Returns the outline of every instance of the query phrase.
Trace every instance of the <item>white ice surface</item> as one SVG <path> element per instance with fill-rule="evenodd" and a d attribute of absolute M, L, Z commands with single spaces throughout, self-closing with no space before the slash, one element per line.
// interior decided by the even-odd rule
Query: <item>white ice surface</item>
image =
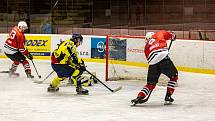
<path fill-rule="evenodd" d="M 75 88 L 70 86 L 64 87 L 60 87 L 60 91 L 56 93 L 47 93 L 48 82 L 50 82 L 53 77 L 47 79 L 46 84 L 36 84 L 26 78 L 21 64 L 18 70 L 20 74 L 20 78 L 9 78 L 7 74 L 0 73 L 0 121 L 215 121 L 215 76 L 211 75 L 191 73 L 179 72 L 179 82 L 178 80 L 179 87 L 177 87 L 173 97 L 175 101 L 173 105 L 165 106 L 163 105 L 164 101 L 163 101 L 167 87 L 156 87 L 148 101 L 144 104 L 134 107 L 130 107 L 130 100 L 136 97 L 137 94 L 145 84 L 145 82 L 137 81 L 103 82 L 114 89 L 120 86 L 124 87 L 120 91 L 113 93 L 108 90 L 101 84 L 97 84 L 91 87 L 87 87 L 90 93 L 89 95 L 79 95 L 75 94 Z M 49 61 L 34 61 L 40 75 L 42 75 L 42 79 L 52 71 Z M 97 77 L 104 81 L 104 65 L 99 63 L 87 63 L 88 69 L 97 73 Z M 10 60 L 0 59 L 0 71 L 7 70 L 11 65 Z M 33 75 L 37 76 L 31 63 Z"/>

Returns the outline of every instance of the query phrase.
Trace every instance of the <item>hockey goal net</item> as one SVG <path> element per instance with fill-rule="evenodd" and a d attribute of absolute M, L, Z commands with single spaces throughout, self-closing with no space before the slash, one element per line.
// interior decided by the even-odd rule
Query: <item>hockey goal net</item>
<path fill-rule="evenodd" d="M 147 71 L 147 66 L 145 56 L 144 54 L 145 38 L 144 36 L 130 36 L 126 35 L 126 36 L 107 35 L 106 40 L 106 80 L 116 81 L 117 80 L 144 80 L 146 79 Z"/>
<path fill-rule="evenodd" d="M 107 35 L 106 40 L 106 81 L 111 80 L 109 81 L 126 80 L 141 80 L 146 81 L 147 78 L 148 68 L 147 60 L 146 60 L 144 52 L 145 42 L 145 37 L 143 36 L 129 36 L 127 35 L 125 36 Z M 158 85 L 162 86 L 166 86 L 167 85 L 168 77 L 162 74 L 161 75 L 158 81 Z"/>

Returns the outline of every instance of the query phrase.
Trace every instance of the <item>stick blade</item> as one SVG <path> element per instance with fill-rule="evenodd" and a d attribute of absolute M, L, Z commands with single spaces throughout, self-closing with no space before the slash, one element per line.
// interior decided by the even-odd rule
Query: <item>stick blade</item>
<path fill-rule="evenodd" d="M 119 87 L 113 90 L 113 92 L 116 92 L 122 89 L 122 86 Z"/>
<path fill-rule="evenodd" d="M 44 83 L 42 82 L 44 81 L 34 80 L 33 83 L 40 84 Z"/>

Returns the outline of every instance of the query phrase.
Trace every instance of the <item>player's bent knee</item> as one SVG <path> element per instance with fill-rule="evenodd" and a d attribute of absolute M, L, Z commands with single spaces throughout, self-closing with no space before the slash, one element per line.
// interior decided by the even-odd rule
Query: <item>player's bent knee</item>
<path fill-rule="evenodd" d="M 77 77 L 80 73 L 80 71 L 79 70 L 75 70 L 72 75 L 72 77 Z"/>
<path fill-rule="evenodd" d="M 153 90 L 155 88 L 156 84 L 151 84 L 147 83 L 146 87 L 150 90 Z"/>

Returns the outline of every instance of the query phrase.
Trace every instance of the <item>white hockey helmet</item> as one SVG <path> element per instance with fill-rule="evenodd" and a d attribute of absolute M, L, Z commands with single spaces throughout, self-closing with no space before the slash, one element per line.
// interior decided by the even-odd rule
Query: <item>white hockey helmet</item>
<path fill-rule="evenodd" d="M 155 33 L 153 32 L 147 32 L 145 38 L 147 40 L 151 39 L 152 37 Z"/>
<path fill-rule="evenodd" d="M 19 28 L 23 31 L 27 30 L 28 28 L 28 26 L 26 22 L 24 21 L 20 21 L 18 24 L 18 28 Z"/>

